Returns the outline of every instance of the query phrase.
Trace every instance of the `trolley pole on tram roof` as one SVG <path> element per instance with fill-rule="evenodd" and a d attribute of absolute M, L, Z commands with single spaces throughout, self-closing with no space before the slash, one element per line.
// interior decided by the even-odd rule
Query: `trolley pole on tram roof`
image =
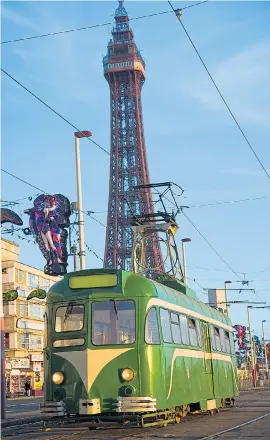
<path fill-rule="evenodd" d="M 89 131 L 80 131 L 74 133 L 75 139 L 75 144 L 76 164 L 77 184 L 78 206 L 78 212 L 79 234 L 79 240 L 80 250 L 79 254 L 80 258 L 80 269 L 83 270 L 85 269 L 85 252 L 84 229 L 83 209 L 82 204 L 82 194 L 81 175 L 80 152 L 80 148 L 79 139 L 85 137 L 89 138 L 93 134 Z"/>

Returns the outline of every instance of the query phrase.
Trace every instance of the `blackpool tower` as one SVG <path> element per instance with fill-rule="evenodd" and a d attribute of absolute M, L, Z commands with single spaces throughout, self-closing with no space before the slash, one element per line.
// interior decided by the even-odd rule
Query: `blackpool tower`
<path fill-rule="evenodd" d="M 133 238 L 131 223 L 132 214 L 137 215 L 153 211 L 152 197 L 150 188 L 138 191 L 133 186 L 150 184 L 144 134 L 141 97 L 141 91 L 145 78 L 145 63 L 133 39 L 133 33 L 129 26 L 129 19 L 122 0 L 115 12 L 115 25 L 112 32 L 112 38 L 107 45 L 107 54 L 103 59 L 104 75 L 110 87 L 110 113 L 111 135 L 110 182 L 104 267 L 131 270 Z M 149 268 L 162 267 L 162 255 L 156 232 L 146 244 L 147 263 Z"/>

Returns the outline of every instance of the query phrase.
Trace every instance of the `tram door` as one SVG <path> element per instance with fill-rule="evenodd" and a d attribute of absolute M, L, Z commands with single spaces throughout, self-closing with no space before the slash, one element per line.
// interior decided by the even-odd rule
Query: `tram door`
<path fill-rule="evenodd" d="M 208 399 L 214 397 L 214 387 L 213 368 L 211 351 L 210 330 L 208 324 L 205 322 L 201 322 L 202 328 L 202 338 L 204 354 L 204 370 L 206 377 L 206 381 L 208 384 L 209 393 L 210 393 L 209 397 L 207 396 Z"/>

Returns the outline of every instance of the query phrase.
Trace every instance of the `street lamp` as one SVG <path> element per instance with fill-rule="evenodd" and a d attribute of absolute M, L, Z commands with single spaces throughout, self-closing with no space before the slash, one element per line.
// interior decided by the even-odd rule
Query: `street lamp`
<path fill-rule="evenodd" d="M 224 286 L 225 284 L 225 297 L 226 311 L 227 316 L 228 314 L 228 305 L 227 290 L 227 284 L 231 284 L 233 282 L 229 281 L 225 281 Z"/>
<path fill-rule="evenodd" d="M 182 247 L 183 263 L 183 281 L 186 285 L 187 283 L 187 277 L 186 260 L 186 256 L 185 247 L 184 243 L 191 242 L 191 239 L 189 238 L 185 238 L 183 239 L 182 240 Z"/>
<path fill-rule="evenodd" d="M 265 333 L 264 324 L 264 323 L 268 322 L 266 320 L 262 320 L 262 331 L 264 347 L 265 355 L 265 361 L 266 371 L 267 379 L 269 378 L 269 374 L 268 359 L 266 345 Z"/>
<path fill-rule="evenodd" d="M 256 364 L 255 360 L 254 351 L 253 342 L 251 325 L 250 314 L 250 309 L 254 308 L 255 309 L 270 309 L 270 306 L 261 306 L 257 307 L 249 306 L 247 307 L 248 317 L 249 335 L 250 346 L 251 354 L 252 375 L 253 379 L 253 384 L 255 388 L 256 386 L 256 368 L 255 370 Z M 266 303 L 261 303 L 264 304 Z"/>
<path fill-rule="evenodd" d="M 85 269 L 85 253 L 84 232 L 84 224 L 83 217 L 82 198 L 81 177 L 80 154 L 79 138 L 89 137 L 93 134 L 89 131 L 80 131 L 74 133 L 75 139 L 75 143 L 76 165 L 77 183 L 78 205 L 78 212 L 79 234 L 80 256 L 80 269 L 83 270 Z"/>

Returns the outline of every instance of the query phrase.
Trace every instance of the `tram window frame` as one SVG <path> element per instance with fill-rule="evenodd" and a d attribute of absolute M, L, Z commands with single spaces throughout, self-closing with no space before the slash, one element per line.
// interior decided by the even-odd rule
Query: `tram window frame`
<path fill-rule="evenodd" d="M 196 326 L 195 319 L 190 317 L 189 316 L 187 320 L 188 326 L 188 330 L 190 342 L 190 345 L 194 347 L 198 347 L 198 339 Z M 195 341 L 193 338 L 195 335 Z"/>
<path fill-rule="evenodd" d="M 230 341 L 229 332 L 225 330 L 224 333 L 225 343 L 226 351 L 227 353 L 231 353 Z"/>
<path fill-rule="evenodd" d="M 171 343 L 173 342 L 172 335 L 171 325 L 170 318 L 170 314 L 169 310 L 164 308 L 160 308 L 160 321 L 161 325 L 162 341 L 165 343 Z M 164 323 L 162 315 L 163 313 L 166 320 L 167 317 L 167 328 L 163 326 Z M 170 339 L 165 339 L 165 332 L 163 331 L 163 327 L 165 331 L 166 330 L 168 329 L 168 335 L 166 336 L 170 336 Z"/>
<path fill-rule="evenodd" d="M 131 299 L 123 299 L 125 300 L 119 299 L 116 300 L 112 299 L 104 299 L 104 301 L 93 301 L 91 307 L 91 342 L 94 347 L 113 347 L 117 346 L 117 347 L 125 345 L 133 345 L 136 343 L 137 333 L 137 322 L 136 324 L 137 317 L 136 302 Z M 116 332 L 114 336 L 117 335 L 116 326 L 114 330 L 111 330 L 111 321 L 103 323 L 94 320 L 94 314 L 99 309 L 95 310 L 95 306 L 99 304 L 105 304 L 110 303 L 115 312 L 116 320 L 119 326 L 121 308 L 120 310 L 119 307 L 120 303 L 132 303 L 133 308 L 129 310 L 134 310 L 134 328 L 133 341 L 125 343 L 124 341 L 120 342 L 97 343 L 95 339 L 94 333 L 94 329 L 93 325 L 97 326 L 101 324 L 109 329 L 107 333 L 102 331 L 102 337 L 106 336 L 111 339 L 114 332 Z M 107 311 L 111 312 L 110 308 L 108 308 Z M 119 337 L 116 336 L 116 340 Z M 118 332 L 119 334 L 119 327 Z"/>
<path fill-rule="evenodd" d="M 47 312 L 45 312 L 44 317 L 44 345 L 43 349 L 46 349 L 48 345 L 48 319 Z"/>
<path fill-rule="evenodd" d="M 235 355 L 235 349 L 234 338 L 233 333 L 229 332 L 230 345 L 231 353 L 231 354 Z"/>
<path fill-rule="evenodd" d="M 190 341 L 188 327 L 187 316 L 183 314 L 179 314 L 179 318 L 181 334 L 182 342 L 183 345 L 190 345 Z M 183 324 L 185 324 L 185 328 L 183 328 Z"/>
<path fill-rule="evenodd" d="M 218 351 L 223 351 L 221 350 L 221 346 L 220 329 L 218 327 L 214 327 L 214 334 L 216 349 Z M 217 342 L 219 342 L 219 347 L 217 343 Z"/>
<path fill-rule="evenodd" d="M 82 347 L 85 343 L 85 339 L 84 337 L 80 337 L 80 338 L 60 339 L 55 339 L 53 342 L 53 348 L 65 348 Z M 75 341 L 79 342 L 72 345 L 73 344 L 68 344 L 68 342 L 73 342 Z M 67 345 L 58 345 L 58 343 L 67 343 Z"/>
<path fill-rule="evenodd" d="M 145 320 L 145 324 L 144 339 L 146 344 L 151 345 L 160 345 L 161 341 L 160 329 L 159 325 L 157 308 L 155 306 L 148 309 Z M 157 331 L 156 335 L 158 335 L 158 342 L 150 342 L 150 340 L 148 339 L 146 331 L 147 331 L 147 320 L 151 312 L 152 313 L 154 312 L 155 314 L 155 318 L 157 326 Z"/>
<path fill-rule="evenodd" d="M 201 347 L 202 347 L 202 340 L 201 325 L 201 321 L 197 319 L 195 319 L 195 322 L 197 334 L 198 346 Z"/>
<path fill-rule="evenodd" d="M 210 325 L 209 328 L 210 326 L 210 337 L 211 347 L 212 351 L 217 350 L 216 345 L 215 337 L 214 332 L 214 326 Z"/>
<path fill-rule="evenodd" d="M 79 332 L 83 331 L 85 324 L 87 321 L 85 314 L 86 316 L 86 308 L 84 304 L 82 303 L 77 303 L 73 302 L 71 303 L 62 305 L 56 308 L 54 316 L 54 332 L 58 334 L 59 333 L 65 333 Z M 56 330 L 56 323 L 57 313 L 60 308 L 68 310 L 69 305 L 71 305 L 74 307 L 82 307 L 83 312 L 82 315 L 83 316 L 82 325 L 79 329 L 73 330 L 75 329 L 67 330 Z M 68 316 L 72 316 L 72 312 L 71 314 Z"/>
<path fill-rule="evenodd" d="M 182 340 L 180 326 L 179 318 L 179 314 L 171 311 L 170 314 L 171 326 L 171 330 L 173 342 L 174 343 L 179 345 L 182 344 Z M 176 340 L 177 338 L 179 335 L 179 339 L 177 340 Z M 176 337 L 174 336 L 178 336 Z"/>
<path fill-rule="evenodd" d="M 219 331 L 220 337 L 221 347 L 221 351 L 226 352 L 226 348 L 225 339 L 224 329 L 222 328 L 220 328 Z"/>

